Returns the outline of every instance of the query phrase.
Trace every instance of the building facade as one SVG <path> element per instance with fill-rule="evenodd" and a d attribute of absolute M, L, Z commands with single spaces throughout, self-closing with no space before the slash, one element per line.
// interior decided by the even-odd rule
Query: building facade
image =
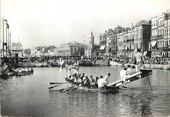
<path fill-rule="evenodd" d="M 92 58 L 98 56 L 99 56 L 99 52 L 100 46 L 96 44 L 94 44 L 94 36 L 92 31 L 91 34 L 91 35 L 89 39 L 90 39 L 89 44 L 86 44 L 84 50 L 84 55 L 88 58 Z"/>
<path fill-rule="evenodd" d="M 100 46 L 100 55 L 104 55 L 106 52 L 106 38 L 107 40 L 106 30 L 104 34 L 100 34 L 99 38 L 100 38 L 99 42 Z"/>
<path fill-rule="evenodd" d="M 163 45 L 164 49 L 163 47 L 164 52 L 164 56 L 166 57 L 170 57 L 170 11 L 169 11 L 165 14 L 164 21 L 164 47 Z"/>
<path fill-rule="evenodd" d="M 161 15 L 151 18 L 151 31 L 152 29 L 151 38 L 150 46 L 151 52 L 151 57 L 170 57 L 170 46 L 169 48 L 170 44 L 170 21 L 169 23 L 170 17 L 170 13 L 169 11 L 165 13 L 162 13 Z"/>
<path fill-rule="evenodd" d="M 135 45 L 134 42 L 134 28 L 133 27 L 129 30 L 128 30 L 127 34 L 128 32 L 127 36 L 128 34 L 126 42 L 127 53 L 127 57 L 132 58 L 134 54 Z"/>
<path fill-rule="evenodd" d="M 117 56 L 120 57 L 124 56 L 124 32 L 120 32 L 122 33 L 118 33 L 117 36 Z"/>
<path fill-rule="evenodd" d="M 77 42 L 72 42 L 70 43 L 62 44 L 58 49 L 58 56 L 80 56 L 84 55 L 84 49 L 85 45 Z"/>
<path fill-rule="evenodd" d="M 22 43 L 18 42 L 19 43 L 12 43 L 12 56 L 15 57 L 15 56 L 22 57 L 23 56 L 22 49 L 23 51 L 22 47 Z"/>
<path fill-rule="evenodd" d="M 149 51 L 149 46 L 151 34 L 151 22 L 149 21 L 150 22 L 146 21 L 142 21 L 140 22 L 135 26 L 134 31 L 135 29 L 134 36 L 134 47 L 135 45 L 134 49 L 136 49 L 134 50 L 141 49 L 142 52 Z"/>

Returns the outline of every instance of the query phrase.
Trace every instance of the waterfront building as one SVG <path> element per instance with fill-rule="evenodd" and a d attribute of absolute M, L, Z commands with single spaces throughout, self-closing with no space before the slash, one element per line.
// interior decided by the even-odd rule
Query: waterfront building
<path fill-rule="evenodd" d="M 152 18 L 151 19 L 151 34 L 150 43 L 151 57 L 155 57 L 156 56 L 157 44 L 157 39 L 158 41 L 157 37 L 158 33 L 158 29 L 157 16 Z"/>
<path fill-rule="evenodd" d="M 109 52 L 110 52 L 113 57 L 116 57 L 117 55 L 117 32 L 116 28 L 112 31 L 112 35 L 110 37 L 111 43 Z"/>
<path fill-rule="evenodd" d="M 119 57 L 123 57 L 124 56 L 123 52 L 124 54 L 124 32 L 120 32 L 122 33 L 118 33 L 117 36 L 117 56 Z"/>
<path fill-rule="evenodd" d="M 93 48 L 91 44 L 86 44 L 84 50 L 84 54 L 87 58 L 91 58 L 92 56 L 92 50 Z"/>
<path fill-rule="evenodd" d="M 31 56 L 34 56 L 39 57 L 45 55 L 47 51 L 46 50 L 46 46 L 39 46 L 35 47 L 35 48 L 31 50 Z"/>
<path fill-rule="evenodd" d="M 106 37 L 107 35 L 106 40 L 106 53 L 107 55 L 111 54 L 111 50 L 113 43 L 113 30 L 112 29 L 108 29 L 108 31 L 106 31 Z"/>
<path fill-rule="evenodd" d="M 117 34 L 122 32 L 122 31 L 125 29 L 119 26 L 117 26 L 117 27 L 113 29 L 109 29 L 104 32 L 106 33 L 100 34 L 99 38 L 100 36 L 100 55 L 109 55 L 115 57 L 117 57 L 117 47 L 118 49 L 117 45 L 118 47 L 117 42 Z"/>
<path fill-rule="evenodd" d="M 87 58 L 91 58 L 99 56 L 100 50 L 100 45 L 96 44 L 93 45 L 93 46 L 90 44 L 86 44 L 84 50 L 84 54 Z"/>
<path fill-rule="evenodd" d="M 151 44 L 150 48 L 151 52 L 151 57 L 170 57 L 170 47 L 169 49 L 170 41 L 170 35 L 169 37 L 170 33 L 169 31 L 170 29 L 170 25 L 169 21 L 170 17 L 170 13 L 168 12 L 164 13 L 161 14 L 161 15 L 153 17 L 152 19 L 151 17 L 151 25 L 152 23 L 151 31 L 152 29 L 151 37 L 150 46 Z"/>
<path fill-rule="evenodd" d="M 136 49 L 134 50 L 141 49 L 142 52 L 148 51 L 149 49 L 149 45 L 151 33 L 151 24 L 149 20 L 149 22 L 147 21 L 141 20 L 143 21 L 138 22 L 138 25 L 137 23 L 134 29 L 134 47 L 135 45 L 134 49 Z"/>
<path fill-rule="evenodd" d="M 47 53 L 51 56 L 58 56 L 58 48 L 54 46 L 49 46 L 45 49 L 47 49 Z"/>
<path fill-rule="evenodd" d="M 100 38 L 99 42 L 100 46 L 100 55 L 104 55 L 106 52 L 106 41 L 107 37 L 106 32 L 107 32 L 106 30 L 104 34 L 100 34 L 99 38 Z"/>
<path fill-rule="evenodd" d="M 167 11 L 167 13 L 165 13 L 164 20 L 164 47 L 163 45 L 164 49 L 163 47 L 164 53 L 164 57 L 170 57 L 170 11 Z"/>
<path fill-rule="evenodd" d="M 126 57 L 127 57 L 128 46 L 127 45 L 128 34 L 127 30 L 124 30 L 123 35 L 123 56 Z"/>
<path fill-rule="evenodd" d="M 60 45 L 60 47 L 58 49 L 58 56 L 80 56 L 84 55 L 84 49 L 85 45 L 77 42 L 69 42 L 71 43 L 67 43 Z"/>
<path fill-rule="evenodd" d="M 12 55 L 13 57 L 17 56 L 18 57 L 22 57 L 23 56 L 22 51 L 23 50 L 22 47 L 22 43 L 18 42 L 19 43 L 12 43 Z"/>
<path fill-rule="evenodd" d="M 157 44 L 157 50 L 155 55 L 160 56 L 164 56 L 165 53 L 163 52 L 164 50 L 164 44 L 165 46 L 164 42 L 165 44 L 164 35 L 164 22 L 165 14 L 163 14 L 157 17 L 157 19 L 158 28 L 157 28 L 158 30 L 157 41 L 158 39 Z"/>
<path fill-rule="evenodd" d="M 118 49 L 118 45 L 117 42 L 118 44 L 117 38 L 118 40 L 118 33 L 119 33 L 123 32 L 124 28 L 118 25 L 118 26 L 114 28 L 112 38 L 112 45 L 111 52 L 113 57 L 117 57 Z"/>
<path fill-rule="evenodd" d="M 132 58 L 134 54 L 134 50 L 135 46 L 134 41 L 134 27 L 133 27 L 129 30 L 128 31 L 126 43 L 127 53 L 127 57 Z"/>

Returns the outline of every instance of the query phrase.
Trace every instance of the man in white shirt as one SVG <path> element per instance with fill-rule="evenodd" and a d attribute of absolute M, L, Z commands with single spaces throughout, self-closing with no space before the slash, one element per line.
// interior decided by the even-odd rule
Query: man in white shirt
<path fill-rule="evenodd" d="M 98 86 L 99 88 L 103 88 L 105 85 L 107 88 L 108 80 L 109 76 L 110 78 L 110 73 L 108 73 L 103 79 L 103 76 L 100 77 L 100 79 L 98 79 Z"/>
<path fill-rule="evenodd" d="M 124 83 L 124 85 L 126 80 L 127 74 L 127 68 L 124 68 L 124 69 L 120 71 L 120 77 L 123 81 Z"/>
<path fill-rule="evenodd" d="M 137 66 L 136 65 L 137 69 L 138 71 L 142 66 L 144 62 L 143 57 L 143 56 L 140 49 L 138 49 L 136 54 L 135 55 L 135 59 Z"/>
<path fill-rule="evenodd" d="M 108 78 L 110 77 L 110 73 L 108 73 L 104 78 L 105 82 L 108 84 L 109 83 L 109 79 Z"/>

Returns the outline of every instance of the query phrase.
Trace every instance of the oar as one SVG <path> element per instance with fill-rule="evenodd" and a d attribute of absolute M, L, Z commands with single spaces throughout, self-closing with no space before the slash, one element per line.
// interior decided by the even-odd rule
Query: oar
<path fill-rule="evenodd" d="M 51 89 L 61 85 L 62 84 L 58 84 L 50 87 L 48 88 Z"/>
<path fill-rule="evenodd" d="M 64 84 L 64 82 L 51 82 L 49 83 L 50 85 L 55 84 Z"/>
<path fill-rule="evenodd" d="M 148 81 L 151 91 L 153 91 L 151 85 L 148 75 L 147 77 Z"/>

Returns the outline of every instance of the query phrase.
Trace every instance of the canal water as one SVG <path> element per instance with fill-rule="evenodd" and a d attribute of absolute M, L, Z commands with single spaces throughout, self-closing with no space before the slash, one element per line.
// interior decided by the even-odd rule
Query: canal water
<path fill-rule="evenodd" d="M 37 116 L 41 117 L 45 116 L 52 117 L 104 117 L 135 116 L 166 116 L 170 115 L 170 71 L 164 70 L 153 70 L 153 75 L 149 77 L 150 81 L 153 91 L 150 90 L 148 78 L 144 78 L 125 85 L 129 88 L 120 89 L 118 93 L 114 94 L 103 94 L 95 92 L 67 92 L 49 91 L 49 82 L 63 82 L 66 75 L 65 68 L 60 73 L 58 68 L 34 68 L 35 71 L 33 75 L 26 76 L 20 77 L 13 77 L 6 80 L 1 80 L 1 116 Z M 80 67 L 79 72 L 84 73 L 95 76 L 106 75 L 109 71 L 111 74 L 111 78 L 110 76 L 109 82 L 119 79 L 119 73 L 122 68 L 116 67 Z"/>

